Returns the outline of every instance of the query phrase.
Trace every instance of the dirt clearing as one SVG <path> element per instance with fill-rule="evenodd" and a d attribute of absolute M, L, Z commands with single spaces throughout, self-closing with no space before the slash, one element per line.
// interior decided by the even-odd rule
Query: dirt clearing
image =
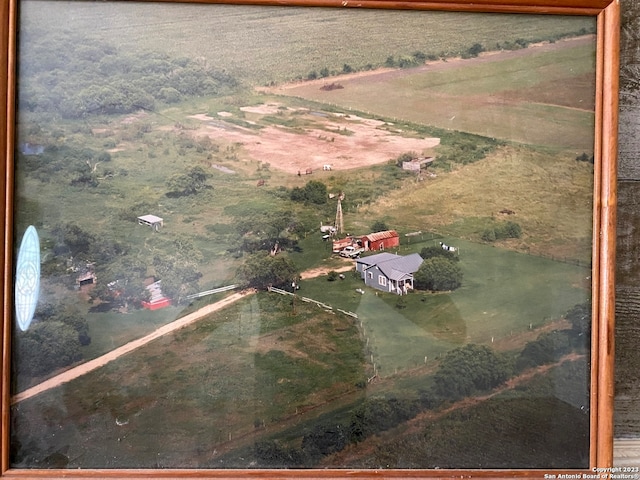
<path fill-rule="evenodd" d="M 393 125 L 385 122 L 348 115 L 309 111 L 301 113 L 296 110 L 295 120 L 298 124 L 303 123 L 305 127 L 291 127 L 280 125 L 268 125 L 259 129 L 246 128 L 202 114 L 194 115 L 190 117 L 203 123 L 195 131 L 193 136 L 210 138 L 212 140 L 240 144 L 251 159 L 269 163 L 271 167 L 293 174 L 305 174 L 321 170 L 340 170 L 360 168 L 382 163 L 396 158 L 403 153 L 412 151 L 420 154 L 440 144 L 439 138 L 414 138 L 403 136 L 403 132 L 394 130 Z M 251 107 L 251 111 L 255 116 L 272 112 L 279 107 L 269 103 L 264 108 Z M 293 115 L 293 110 L 287 109 L 283 121 Z M 254 122 L 260 125 L 260 117 Z"/>

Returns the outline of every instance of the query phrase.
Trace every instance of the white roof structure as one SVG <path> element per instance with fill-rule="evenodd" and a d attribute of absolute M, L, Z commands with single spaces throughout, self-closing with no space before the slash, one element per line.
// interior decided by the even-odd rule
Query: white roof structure
<path fill-rule="evenodd" d="M 138 221 L 139 224 L 151 226 L 157 226 L 155 225 L 163 226 L 163 218 L 153 215 L 148 214 L 150 215 L 146 215 L 137 217 Z"/>

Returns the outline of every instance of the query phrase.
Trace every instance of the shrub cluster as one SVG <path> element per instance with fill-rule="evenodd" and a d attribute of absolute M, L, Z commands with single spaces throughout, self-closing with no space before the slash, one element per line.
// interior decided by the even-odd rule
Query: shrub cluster
<path fill-rule="evenodd" d="M 37 309 L 34 318 L 34 322 L 28 330 L 15 335 L 14 342 L 14 364 L 20 374 L 33 377 L 49 374 L 59 368 L 67 366 L 83 358 L 79 347 L 91 344 L 88 324 L 85 315 L 71 307 L 63 305 L 44 304 Z"/>
<path fill-rule="evenodd" d="M 506 357 L 498 354 L 485 345 L 468 344 L 463 347 L 450 351 L 442 361 L 440 367 L 434 376 L 435 392 L 446 399 L 455 400 L 471 395 L 478 392 L 490 390 L 504 383 L 512 374 L 512 368 Z"/>
<path fill-rule="evenodd" d="M 326 185 L 319 181 L 311 180 L 303 187 L 294 187 L 291 192 L 290 197 L 292 201 L 308 204 L 314 204 L 319 205 L 327 203 L 327 189 Z"/>
<path fill-rule="evenodd" d="M 442 256 L 436 256 L 427 259 L 423 262 L 419 269 L 414 275 L 414 283 L 415 287 L 422 290 L 439 291 L 449 291 L 454 290 L 460 287 L 462 283 L 463 274 L 462 270 L 456 261 Z"/>
<path fill-rule="evenodd" d="M 537 339 L 526 344 L 516 361 L 517 372 L 525 369 L 556 362 L 563 356 L 573 351 L 587 351 L 590 343 L 591 325 L 591 305 L 587 303 L 575 305 L 565 315 L 565 319 L 571 323 L 570 329 L 548 332 L 540 334 Z"/>
<path fill-rule="evenodd" d="M 460 258 L 456 253 L 442 248 L 437 246 L 431 246 L 422 248 L 420 252 L 420 256 L 425 260 L 436 257 L 443 257 L 452 261 L 458 262 Z"/>
<path fill-rule="evenodd" d="M 111 162 L 110 152 L 97 150 L 70 143 L 62 145 L 50 144 L 45 146 L 41 154 L 33 155 L 18 153 L 17 167 L 20 172 L 26 174 L 46 183 L 56 178 L 56 174 L 64 172 L 65 177 L 71 185 L 96 187 L 99 183 L 99 179 L 110 172 L 109 162 Z"/>
<path fill-rule="evenodd" d="M 572 343 L 568 331 L 554 331 L 541 334 L 535 341 L 528 342 L 516 360 L 516 370 L 521 371 L 541 365 L 552 363 L 558 360 L 572 350 Z"/>
<path fill-rule="evenodd" d="M 520 238 L 522 234 L 521 226 L 515 222 L 511 221 L 508 221 L 501 224 L 490 227 L 484 230 L 481 237 L 484 242 L 493 242 L 498 240 L 502 240 L 510 238 Z"/>
<path fill-rule="evenodd" d="M 299 448 L 282 445 L 279 441 L 267 440 L 256 443 L 255 454 L 259 465 L 263 467 L 289 468 L 310 467 L 316 465 L 323 457 L 342 450 L 350 444 L 360 442 L 369 437 L 394 427 L 416 416 L 420 410 L 422 402 L 418 399 L 401 399 L 393 398 L 374 398 L 366 400 L 352 411 L 348 420 L 340 422 L 323 421 L 315 425 L 304 435 Z"/>
<path fill-rule="evenodd" d="M 438 152 L 436 157 L 437 165 L 442 168 L 450 168 L 452 164 L 460 164 L 465 165 L 476 162 L 483 159 L 490 153 L 503 143 L 493 138 L 483 137 L 476 135 L 460 132 L 445 132 L 441 139 L 441 144 L 438 148 Z"/>

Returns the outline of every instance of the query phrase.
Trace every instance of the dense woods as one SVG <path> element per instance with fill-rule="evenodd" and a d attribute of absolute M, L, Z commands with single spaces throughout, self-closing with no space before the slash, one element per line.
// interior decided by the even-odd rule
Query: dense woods
<path fill-rule="evenodd" d="M 29 32 L 22 40 L 30 43 L 30 55 L 20 57 L 19 73 L 20 79 L 19 108 L 24 111 L 61 116 L 68 119 L 84 118 L 93 115 L 125 114 L 141 110 L 154 110 L 157 104 L 172 104 L 191 97 L 221 95 L 229 92 L 238 85 L 238 81 L 230 75 L 202 61 L 188 58 L 173 58 L 166 54 L 157 52 L 131 51 L 124 52 L 105 42 L 72 35 L 62 38 L 53 37 L 42 32 Z"/>

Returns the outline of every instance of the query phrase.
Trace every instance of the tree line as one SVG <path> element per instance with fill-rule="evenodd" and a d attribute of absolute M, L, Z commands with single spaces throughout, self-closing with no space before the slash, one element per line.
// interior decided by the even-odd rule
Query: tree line
<path fill-rule="evenodd" d="M 394 396 L 383 396 L 366 399 L 352 409 L 346 420 L 339 421 L 324 419 L 308 428 L 297 447 L 272 439 L 258 441 L 255 446 L 255 454 L 260 467 L 308 468 L 318 464 L 325 457 L 342 450 L 351 444 L 356 444 L 370 437 L 395 427 L 413 418 L 421 412 L 429 410 L 436 411 L 440 408 L 467 397 L 489 392 L 504 384 L 507 380 L 529 368 L 557 362 L 566 354 L 575 351 L 582 353 L 588 350 L 588 338 L 590 333 L 591 317 L 590 305 L 586 303 L 574 306 L 564 316 L 570 323 L 570 328 L 541 334 L 536 340 L 530 342 L 516 355 L 498 352 L 485 345 L 468 344 L 450 351 L 443 357 L 430 383 L 425 386 L 416 399 L 400 399 Z"/>
<path fill-rule="evenodd" d="M 530 44 L 548 41 L 552 43 L 565 38 L 594 33 L 593 29 L 582 28 L 576 31 L 552 35 L 545 38 L 530 39 L 518 38 L 496 43 L 492 45 L 484 45 L 476 41 L 468 47 L 452 51 L 426 52 L 418 50 L 410 54 L 389 54 L 383 63 L 376 65 L 369 63 L 360 66 L 344 63 L 341 68 L 335 68 L 324 67 L 312 70 L 307 74 L 306 79 L 311 80 L 362 71 L 369 71 L 381 67 L 405 69 L 419 67 L 429 61 L 445 60 L 457 57 L 465 59 L 478 57 L 482 53 L 489 50 L 501 51 L 506 50 L 516 50 L 528 48 Z"/>
<path fill-rule="evenodd" d="M 20 110 L 30 112 L 56 114 L 68 119 L 84 118 L 93 115 L 126 114 L 141 110 L 153 110 L 158 103 L 167 104 L 179 102 L 189 97 L 222 95 L 232 92 L 238 85 L 238 80 L 223 70 L 189 58 L 174 58 L 166 54 L 152 51 L 124 51 L 100 40 L 70 34 L 64 38 L 54 37 L 47 31 L 24 32 L 27 37 L 24 41 L 30 43 L 30 53 L 21 57 L 19 69 L 20 83 L 18 102 Z"/>

